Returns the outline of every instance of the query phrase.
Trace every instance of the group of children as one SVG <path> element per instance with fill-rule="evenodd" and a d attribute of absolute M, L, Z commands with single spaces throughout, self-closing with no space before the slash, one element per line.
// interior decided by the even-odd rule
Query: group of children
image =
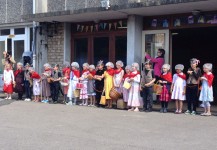
<path fill-rule="evenodd" d="M 211 116 L 210 108 L 210 104 L 213 100 L 213 94 L 212 85 L 214 77 L 212 73 L 212 64 L 207 63 L 203 65 L 204 74 L 202 75 L 201 70 L 197 66 L 199 62 L 197 59 L 193 58 L 190 62 L 191 66 L 188 70 L 186 76 L 183 72 L 184 66 L 180 64 L 175 66 L 176 73 L 172 76 L 169 63 L 162 66 L 162 71 L 160 77 L 156 78 L 155 74 L 152 68 L 152 62 L 149 60 L 145 62 L 144 69 L 140 72 L 140 67 L 138 63 L 133 63 L 132 65 L 128 65 L 123 69 L 124 66 L 122 61 L 117 61 L 115 65 L 111 62 L 106 63 L 105 68 L 103 61 L 99 61 L 96 67 L 85 62 L 82 66 L 83 68 L 81 73 L 78 62 L 65 63 L 61 72 L 58 65 L 51 67 L 48 63 L 44 64 L 44 72 L 40 75 L 28 64 L 23 68 L 23 63 L 17 63 L 17 70 L 13 73 L 11 64 L 6 64 L 4 72 L 4 91 L 7 95 L 6 99 L 11 99 L 11 94 L 15 91 L 18 95 L 18 99 L 22 99 L 23 94 L 25 90 L 26 96 L 25 101 L 31 101 L 32 98 L 30 89 L 32 88 L 32 92 L 34 96 L 34 100 L 32 101 L 39 102 L 48 103 L 51 96 L 52 98 L 52 102 L 57 104 L 59 96 L 59 92 L 63 90 L 62 94 L 64 95 L 64 102 L 68 105 L 77 105 L 77 99 L 81 100 L 80 106 L 101 106 L 100 99 L 103 94 L 105 94 L 107 108 L 112 108 L 112 105 L 115 100 L 110 97 L 110 91 L 114 89 L 123 96 L 123 102 L 127 105 L 128 111 L 133 111 L 138 112 L 140 107 L 143 105 L 143 110 L 148 112 L 152 111 L 153 99 L 153 87 L 156 82 L 162 85 L 162 91 L 158 97 L 161 102 L 161 113 L 166 113 L 168 108 L 168 104 L 170 100 L 175 100 L 176 108 L 175 113 L 178 114 L 182 113 L 183 109 L 183 101 L 187 99 L 188 105 L 188 110 L 184 113 L 195 115 L 197 106 L 199 86 L 202 83 L 199 100 L 203 102 L 204 112 L 200 115 L 207 116 Z"/>

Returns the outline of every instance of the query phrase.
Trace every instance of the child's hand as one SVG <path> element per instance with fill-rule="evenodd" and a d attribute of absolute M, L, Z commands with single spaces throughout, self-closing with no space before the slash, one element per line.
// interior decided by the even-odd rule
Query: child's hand
<path fill-rule="evenodd" d="M 184 90 L 182 94 L 185 95 L 186 92 Z"/>
<path fill-rule="evenodd" d="M 157 81 L 160 83 L 163 83 L 163 81 L 161 80 Z"/>
<path fill-rule="evenodd" d="M 133 82 L 134 80 L 135 79 L 130 79 L 130 82 Z"/>

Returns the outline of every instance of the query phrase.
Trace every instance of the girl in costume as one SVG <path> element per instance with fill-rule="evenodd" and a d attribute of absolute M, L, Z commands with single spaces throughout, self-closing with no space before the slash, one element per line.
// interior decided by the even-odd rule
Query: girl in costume
<path fill-rule="evenodd" d="M 24 91 L 24 77 L 23 64 L 19 62 L 17 64 L 17 70 L 14 72 L 15 82 L 16 83 L 15 86 L 14 90 L 17 94 L 18 92 L 18 99 L 16 100 L 22 100 L 22 98 Z"/>
<path fill-rule="evenodd" d="M 13 84 L 15 84 L 14 78 L 14 74 L 12 69 L 11 64 L 9 64 L 9 63 L 5 65 L 4 75 L 3 80 L 4 78 L 4 85 L 3 90 L 7 95 L 5 99 L 11 99 L 11 95 L 13 94 Z"/>
<path fill-rule="evenodd" d="M 125 68 L 125 72 L 126 72 L 123 78 L 123 83 L 126 82 L 128 82 L 130 77 L 131 71 L 131 66 L 129 65 L 128 64 Z M 123 87 L 122 92 L 123 90 L 123 99 L 126 104 L 127 104 L 129 96 L 129 90 L 131 89 L 127 89 Z"/>
<path fill-rule="evenodd" d="M 87 84 L 88 86 L 87 91 L 88 89 L 88 96 L 90 99 L 90 105 L 88 106 L 93 106 L 94 107 L 96 102 L 95 101 L 95 96 L 96 94 L 94 90 L 95 84 L 94 86 L 95 82 L 94 77 L 96 73 L 95 68 L 95 66 L 94 65 L 90 65 L 89 68 L 89 76 L 90 76 L 92 77 L 88 79 L 88 84 Z"/>
<path fill-rule="evenodd" d="M 41 79 L 40 75 L 36 72 L 35 72 L 33 68 L 29 68 L 30 74 L 31 79 L 32 77 L 33 83 L 33 90 L 34 100 L 32 101 L 37 102 L 41 101 L 39 99 L 40 93 L 41 95 L 40 88 L 41 90 L 40 83 L 40 79 Z"/>
<path fill-rule="evenodd" d="M 83 70 L 80 78 L 79 79 L 80 83 L 84 84 L 83 85 L 83 86 L 80 91 L 80 98 L 82 101 L 83 102 L 79 105 L 82 106 L 88 106 L 88 96 L 87 89 L 88 79 L 87 77 L 89 73 L 89 65 L 88 63 L 84 63 L 83 66 Z"/>

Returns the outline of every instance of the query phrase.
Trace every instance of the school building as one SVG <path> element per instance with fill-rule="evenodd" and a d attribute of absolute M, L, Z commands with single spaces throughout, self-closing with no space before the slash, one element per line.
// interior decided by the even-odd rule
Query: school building
<path fill-rule="evenodd" d="M 121 60 L 126 64 L 130 64 L 135 61 L 140 63 L 144 62 L 144 53 L 148 51 L 154 58 L 158 48 L 163 48 L 167 51 L 165 58 L 167 63 L 170 63 L 174 68 L 175 64 L 182 63 L 187 69 L 189 66 L 189 60 L 194 57 L 201 61 L 200 68 L 205 62 L 213 63 L 213 73 L 217 76 L 216 68 L 217 64 L 216 54 L 217 48 L 217 0 L 82 0 L 33 0 L 34 14 L 23 15 L 23 19 L 27 21 L 35 21 L 35 48 L 33 54 L 35 58 L 34 66 L 41 71 L 44 63 L 48 62 L 52 64 L 57 63 L 61 64 L 65 61 L 76 61 L 81 64 L 87 62 L 96 64 L 97 60 L 112 61 Z M 217 96 L 217 83 L 215 79 L 214 86 L 215 96 Z"/>

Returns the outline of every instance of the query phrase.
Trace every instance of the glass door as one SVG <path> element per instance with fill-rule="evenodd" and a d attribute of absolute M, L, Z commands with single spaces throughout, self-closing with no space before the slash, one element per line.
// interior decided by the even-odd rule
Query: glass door
<path fill-rule="evenodd" d="M 4 83 L 2 79 L 3 79 L 3 74 L 4 68 L 3 63 L 2 63 L 4 58 L 3 53 L 3 51 L 7 50 L 6 49 L 7 43 L 6 45 L 6 40 L 2 39 L 0 39 L 0 61 L 1 59 L 0 66 L 0 90 L 4 89 L 3 88 L 3 85 Z"/>
<path fill-rule="evenodd" d="M 155 57 L 157 56 L 157 52 L 159 48 L 161 48 L 165 50 L 165 63 L 169 63 L 169 30 L 151 30 L 149 31 L 143 31 L 143 38 L 142 36 L 143 44 L 143 55 L 142 53 L 143 58 L 142 62 L 144 62 L 145 55 L 145 52 L 151 55 L 151 57 Z"/>

